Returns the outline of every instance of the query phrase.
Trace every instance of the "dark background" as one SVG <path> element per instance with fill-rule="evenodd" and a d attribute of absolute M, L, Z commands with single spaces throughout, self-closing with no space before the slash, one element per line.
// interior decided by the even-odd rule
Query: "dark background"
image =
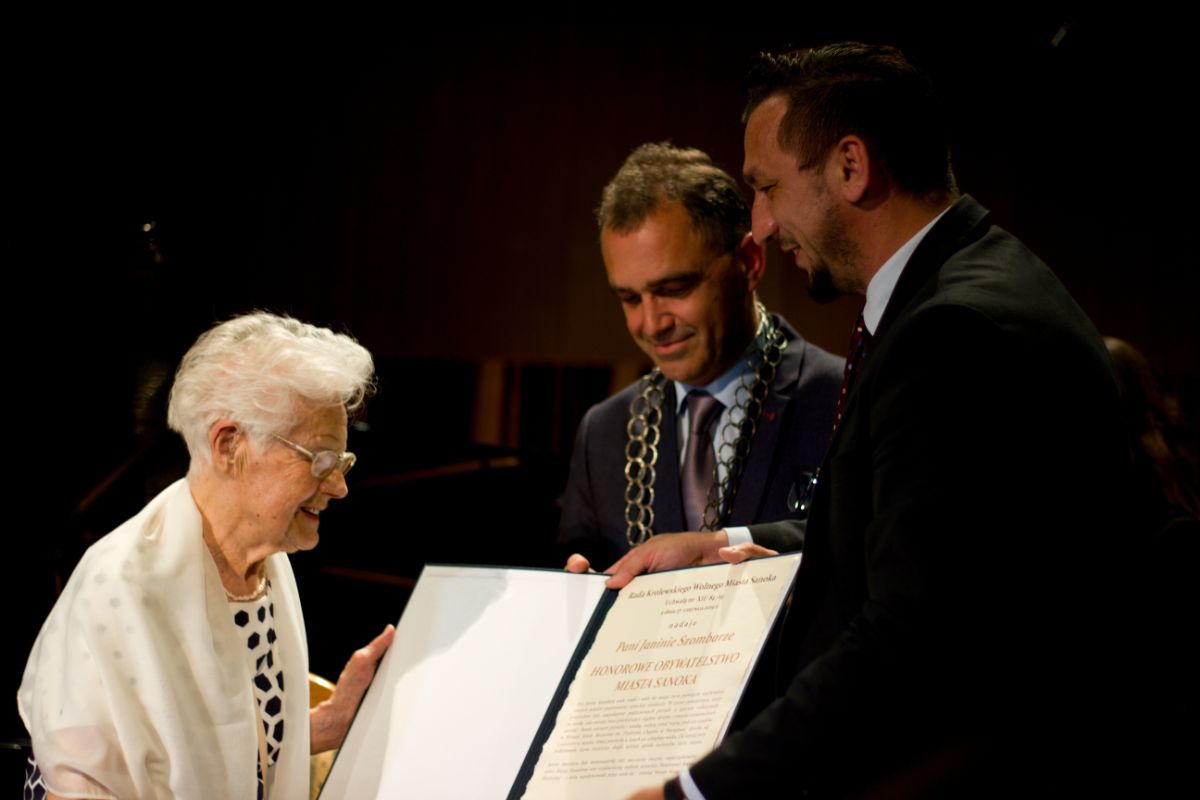
<path fill-rule="evenodd" d="M 5 79 L 9 393 L 12 562 L 5 567 L 16 625 L 3 683 L 14 690 L 36 630 L 84 545 L 135 512 L 159 486 L 183 473 L 182 449 L 162 427 L 162 398 L 180 354 L 213 321 L 260 307 L 352 332 L 378 358 L 380 390 L 350 441 L 360 456 L 349 499 L 324 519 L 321 547 L 294 559 L 304 596 L 314 670 L 334 678 L 351 649 L 400 613 L 409 580 L 426 560 L 554 565 L 553 535 L 573 430 L 583 410 L 634 375 L 643 364 L 606 289 L 592 213 L 601 188 L 633 146 L 662 138 L 704 149 L 736 176 L 741 168 L 740 79 L 754 52 L 852 38 L 896 44 L 933 74 L 949 108 L 958 183 L 1051 264 L 1101 330 L 1136 344 L 1194 411 L 1200 336 L 1193 237 L 1196 183 L 1193 68 L 1172 25 L 1146 12 L 1118 18 L 1042 11 L 987 18 L 833 21 L 841 15 L 755 7 L 740 25 L 631 18 L 602 24 L 514 24 L 484 28 L 400 26 L 386 19 L 276 20 L 16 20 L 3 36 Z M 815 343 L 842 354 L 857 301 L 816 306 L 805 297 L 805 278 L 773 251 L 761 297 Z"/>

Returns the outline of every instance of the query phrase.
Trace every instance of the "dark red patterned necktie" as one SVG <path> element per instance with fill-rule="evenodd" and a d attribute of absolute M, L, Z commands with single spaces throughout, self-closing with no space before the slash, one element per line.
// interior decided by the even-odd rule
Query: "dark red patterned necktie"
<path fill-rule="evenodd" d="M 860 312 L 852 334 L 846 361 L 841 389 L 838 397 L 832 435 L 835 435 L 842 420 L 849 391 L 856 375 L 860 370 L 866 354 L 871 336 L 870 332 L 866 329 L 864 319 Z"/>

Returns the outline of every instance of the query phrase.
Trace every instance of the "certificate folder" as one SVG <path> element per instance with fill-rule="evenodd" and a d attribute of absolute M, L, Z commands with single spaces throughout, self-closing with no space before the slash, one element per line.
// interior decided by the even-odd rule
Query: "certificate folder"
<path fill-rule="evenodd" d="M 716 565 L 640 576 L 618 593 L 603 587 L 607 576 L 549 570 L 426 565 L 398 624 L 395 641 L 381 663 L 322 790 L 321 798 L 558 798 L 612 797 L 661 780 L 707 753 L 724 735 L 743 689 L 794 579 L 800 556 L 795 554 L 731 565 Z"/>

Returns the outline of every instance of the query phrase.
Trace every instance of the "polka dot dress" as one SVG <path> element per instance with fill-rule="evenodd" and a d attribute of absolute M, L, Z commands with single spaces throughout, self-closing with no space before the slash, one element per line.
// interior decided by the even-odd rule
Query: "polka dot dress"
<path fill-rule="evenodd" d="M 268 581 L 267 591 L 262 598 L 247 602 L 229 602 L 239 635 L 246 644 L 256 699 L 259 707 L 266 740 L 268 761 L 267 772 L 269 778 L 280 753 L 285 727 L 283 712 L 284 676 L 275 656 L 274 606 L 270 599 L 270 585 Z M 31 757 L 27 760 L 22 800 L 44 800 L 46 793 L 42 775 L 35 759 Z M 257 772 L 257 797 L 262 800 L 264 796 L 263 765 L 259 762 Z"/>
<path fill-rule="evenodd" d="M 42 775 L 33 756 L 27 759 L 25 774 L 25 782 L 23 790 L 23 800 L 44 800 L 46 793 Z"/>
<path fill-rule="evenodd" d="M 283 740 L 285 725 L 283 714 L 284 676 L 275 656 L 274 606 L 270 599 L 270 586 L 268 582 L 268 591 L 262 598 L 248 602 L 231 602 L 230 606 L 234 611 L 234 622 L 246 646 L 252 674 L 255 694 L 259 707 L 266 740 L 268 763 L 268 778 L 277 760 Z M 258 765 L 258 799 L 262 800 L 264 793 L 263 764 Z"/>

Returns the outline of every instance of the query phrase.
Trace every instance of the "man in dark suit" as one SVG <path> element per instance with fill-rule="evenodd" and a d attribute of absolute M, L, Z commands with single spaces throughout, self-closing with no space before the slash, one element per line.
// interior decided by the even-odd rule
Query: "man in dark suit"
<path fill-rule="evenodd" d="M 746 117 L 744 172 L 754 191 L 753 234 L 760 243 L 775 241 L 806 272 L 818 300 L 849 292 L 866 296 L 863 316 L 852 343 L 835 438 L 821 468 L 787 627 L 781 695 L 748 726 L 666 786 L 643 790 L 637 798 L 685 795 L 690 798 L 809 796 L 1040 795 L 1082 791 L 1116 762 L 1102 756 L 1121 717 L 1101 632 L 1116 619 L 1122 596 L 1113 561 L 1121 551 L 1122 483 L 1127 473 L 1117 420 L 1117 391 L 1100 337 L 1052 273 L 1012 236 L 989 223 L 987 211 L 956 189 L 928 81 L 893 48 L 848 44 L 764 58 L 755 75 Z M 639 572 L 796 548 L 795 525 L 751 526 L 754 543 L 727 550 L 723 532 L 687 534 L 638 547 L 615 566 L 609 585 L 618 588 Z"/>
<path fill-rule="evenodd" d="M 603 256 L 611 288 L 622 305 L 630 334 L 657 366 L 650 375 L 589 410 L 579 427 L 564 500 L 559 536 L 566 552 L 576 552 L 603 569 L 652 533 L 707 529 L 796 517 L 809 478 L 827 449 L 843 362 L 806 341 L 779 316 L 766 314 L 753 295 L 764 271 L 764 249 L 750 236 L 750 212 L 735 181 L 699 150 L 650 143 L 635 149 L 606 188 L 598 212 Z M 695 396 L 703 394 L 718 401 L 699 436 L 693 436 Z M 682 480 L 697 457 L 707 479 L 697 489 Z M 584 569 L 585 559 L 573 558 L 570 567 Z M 697 442 L 708 452 L 691 452 Z"/>

